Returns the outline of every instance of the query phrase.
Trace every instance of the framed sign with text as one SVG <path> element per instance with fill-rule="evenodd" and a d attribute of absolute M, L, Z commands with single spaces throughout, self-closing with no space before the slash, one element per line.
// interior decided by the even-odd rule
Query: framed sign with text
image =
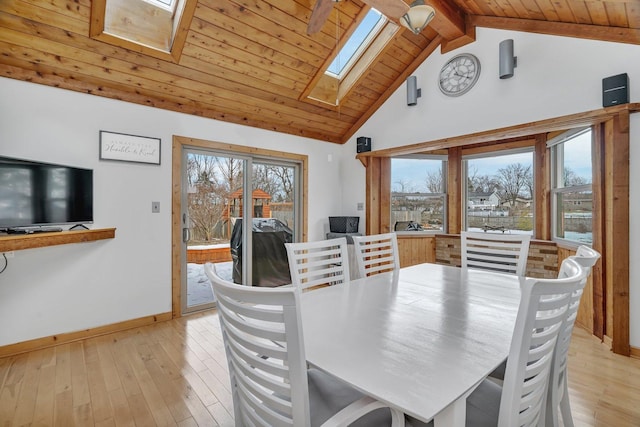
<path fill-rule="evenodd" d="M 100 131 L 100 137 L 99 158 L 102 160 L 112 160 L 160 165 L 161 139 L 152 137 L 138 136 L 106 131 Z"/>

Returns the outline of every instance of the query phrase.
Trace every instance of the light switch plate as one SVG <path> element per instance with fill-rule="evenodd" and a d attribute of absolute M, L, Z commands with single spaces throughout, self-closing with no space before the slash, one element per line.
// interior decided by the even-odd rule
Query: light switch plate
<path fill-rule="evenodd" d="M 152 213 L 160 213 L 160 202 L 152 202 Z"/>

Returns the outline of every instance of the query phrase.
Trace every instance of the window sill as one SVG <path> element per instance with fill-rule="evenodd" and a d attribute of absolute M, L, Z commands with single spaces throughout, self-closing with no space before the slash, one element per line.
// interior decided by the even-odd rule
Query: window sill
<path fill-rule="evenodd" d="M 440 234 L 444 233 L 443 232 L 442 230 L 425 230 L 421 231 L 394 231 L 399 239 L 400 238 L 404 236 L 410 237 L 413 236 L 423 236 L 427 235 L 430 236 L 434 236 Z"/>
<path fill-rule="evenodd" d="M 573 250 L 575 251 L 580 246 L 584 245 L 590 247 L 592 246 L 592 244 L 582 243 L 574 241 L 555 238 L 553 238 L 552 241 L 555 242 L 558 247 L 564 249 Z"/>

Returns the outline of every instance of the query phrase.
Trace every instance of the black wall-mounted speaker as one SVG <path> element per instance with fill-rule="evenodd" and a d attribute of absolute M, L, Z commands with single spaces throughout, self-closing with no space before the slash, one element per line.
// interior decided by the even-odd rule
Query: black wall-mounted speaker
<path fill-rule="evenodd" d="M 357 153 L 366 152 L 372 151 L 371 150 L 371 138 L 367 137 L 358 137 L 357 140 Z"/>
<path fill-rule="evenodd" d="M 629 103 L 629 79 L 627 73 L 620 74 L 602 79 L 603 99 L 603 107 L 605 107 L 622 104 Z"/>

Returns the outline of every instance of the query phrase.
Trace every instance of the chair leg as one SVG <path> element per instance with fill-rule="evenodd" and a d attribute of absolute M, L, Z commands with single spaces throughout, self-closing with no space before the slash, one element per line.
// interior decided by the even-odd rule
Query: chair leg
<path fill-rule="evenodd" d="M 545 427 L 559 427 L 559 405 L 562 398 L 561 394 L 562 392 L 558 386 L 556 379 L 552 377 L 550 380 L 550 385 L 548 389 L 547 399 L 545 411 Z"/>
<path fill-rule="evenodd" d="M 566 371 L 565 376 L 563 383 L 563 394 L 559 404 L 562 416 L 563 423 L 564 427 L 574 427 L 571 411 L 569 396 L 568 389 L 568 382 L 566 376 Z"/>
<path fill-rule="evenodd" d="M 405 418 L 404 413 L 403 413 L 396 409 L 390 407 L 392 419 L 392 427 L 404 427 L 405 425 Z"/>

